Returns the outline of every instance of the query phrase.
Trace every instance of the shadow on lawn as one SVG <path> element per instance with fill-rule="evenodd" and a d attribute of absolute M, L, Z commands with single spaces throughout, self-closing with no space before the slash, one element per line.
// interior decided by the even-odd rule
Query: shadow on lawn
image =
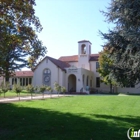
<path fill-rule="evenodd" d="M 137 125 L 140 124 L 140 120 L 136 117 L 128 116 L 124 118 L 125 117 L 117 116 L 119 117 L 114 116 L 91 114 L 91 117 L 89 118 L 84 117 L 77 114 L 64 113 L 51 110 L 47 110 L 43 109 L 35 108 L 17 107 L 16 105 L 12 104 L 0 104 L 0 139 L 3 140 L 58 140 L 128 140 L 126 133 L 128 129 L 132 124 L 134 128 L 139 126 Z"/>

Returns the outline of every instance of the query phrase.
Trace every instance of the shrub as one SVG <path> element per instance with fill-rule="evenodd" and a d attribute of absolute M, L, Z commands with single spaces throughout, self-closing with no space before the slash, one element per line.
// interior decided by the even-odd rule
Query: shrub
<path fill-rule="evenodd" d="M 45 89 L 46 91 L 46 86 L 44 85 L 39 87 L 39 91 L 42 93 L 44 93 Z"/>
<path fill-rule="evenodd" d="M 5 85 L 3 81 L 1 84 L 1 90 L 3 94 L 4 92 L 4 97 L 5 99 L 5 94 L 10 88 L 9 82 L 6 82 Z"/>
<path fill-rule="evenodd" d="M 54 90 L 57 91 L 58 96 L 59 96 L 59 92 L 61 92 L 61 87 L 56 81 L 54 84 Z"/>
<path fill-rule="evenodd" d="M 61 92 L 64 93 L 66 92 L 66 88 L 62 86 L 61 88 Z"/>
<path fill-rule="evenodd" d="M 22 91 L 22 87 L 18 84 L 14 84 L 13 87 L 13 91 L 17 93 L 18 94 Z"/>
<path fill-rule="evenodd" d="M 50 91 L 51 89 L 50 85 L 49 87 L 48 85 L 46 88 L 47 91 Z"/>
<path fill-rule="evenodd" d="M 33 93 L 35 91 L 34 86 L 33 86 L 30 84 L 29 83 L 26 87 L 26 89 L 29 93 Z"/>
<path fill-rule="evenodd" d="M 47 86 L 46 90 L 50 92 L 50 97 L 52 97 L 52 95 L 53 89 L 49 86 Z"/>
<path fill-rule="evenodd" d="M 22 90 L 22 86 L 21 88 L 20 84 L 14 84 L 13 87 L 13 91 L 17 93 L 17 96 L 19 96 L 19 101 L 20 99 L 20 94 Z"/>
<path fill-rule="evenodd" d="M 46 86 L 44 85 L 39 87 L 39 91 L 43 94 L 43 99 L 44 97 L 44 93 L 46 89 Z"/>
<path fill-rule="evenodd" d="M 38 90 L 38 86 L 35 86 L 34 88 L 34 92 L 37 92 Z"/>

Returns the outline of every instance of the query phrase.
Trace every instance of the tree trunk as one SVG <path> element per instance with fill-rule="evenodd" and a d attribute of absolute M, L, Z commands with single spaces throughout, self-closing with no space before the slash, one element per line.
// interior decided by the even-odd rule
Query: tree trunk
<path fill-rule="evenodd" d="M 112 84 L 110 82 L 110 93 L 112 93 Z"/>
<path fill-rule="evenodd" d="M 5 82 L 9 82 L 9 78 L 10 76 L 9 72 L 9 68 L 7 67 L 6 66 L 5 77 Z"/>
<path fill-rule="evenodd" d="M 20 92 L 19 94 L 19 102 L 20 100 Z"/>
<path fill-rule="evenodd" d="M 31 101 L 32 99 L 32 91 L 31 93 Z"/>

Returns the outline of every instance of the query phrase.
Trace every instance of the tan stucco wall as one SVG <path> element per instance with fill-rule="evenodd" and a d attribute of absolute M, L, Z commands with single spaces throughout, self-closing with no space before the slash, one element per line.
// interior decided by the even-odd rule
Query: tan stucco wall
<path fill-rule="evenodd" d="M 78 56 L 78 68 L 84 68 L 88 70 L 90 70 L 89 59 L 89 55 L 87 54 L 82 54 Z"/>
<path fill-rule="evenodd" d="M 87 89 L 86 88 L 87 84 L 86 86 L 87 76 L 89 77 L 88 80 L 88 86 L 90 86 L 90 81 L 92 78 L 92 84 L 93 86 L 93 81 L 92 77 L 94 76 L 93 72 L 90 71 L 82 68 L 67 68 L 66 79 L 66 83 L 67 83 L 66 87 L 68 90 L 68 82 L 69 84 L 68 80 L 69 76 L 73 74 L 74 75 L 76 76 L 76 92 L 80 92 L 81 88 Z M 83 74 L 85 78 L 84 83 L 83 85 Z M 77 70 L 72 70 L 72 69 L 76 69 Z"/>
<path fill-rule="evenodd" d="M 69 64 L 72 66 L 77 67 L 78 67 L 78 62 L 70 62 Z"/>
<path fill-rule="evenodd" d="M 47 68 L 51 70 L 51 85 L 52 89 L 54 86 L 54 82 L 56 82 L 60 84 L 58 85 L 65 86 L 65 81 L 64 76 L 65 78 L 65 72 L 63 71 L 59 68 L 53 63 L 49 60 L 46 62 L 46 58 L 43 62 L 41 62 L 34 72 L 33 81 L 33 85 L 35 86 L 39 86 L 43 85 L 43 70 Z"/>

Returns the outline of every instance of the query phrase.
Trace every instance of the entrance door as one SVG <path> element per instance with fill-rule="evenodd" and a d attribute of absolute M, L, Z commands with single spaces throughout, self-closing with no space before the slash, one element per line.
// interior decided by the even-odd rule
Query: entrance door
<path fill-rule="evenodd" d="M 72 75 L 69 75 L 68 80 L 68 88 L 69 92 L 76 92 L 76 76 L 74 74 L 70 74 Z"/>

